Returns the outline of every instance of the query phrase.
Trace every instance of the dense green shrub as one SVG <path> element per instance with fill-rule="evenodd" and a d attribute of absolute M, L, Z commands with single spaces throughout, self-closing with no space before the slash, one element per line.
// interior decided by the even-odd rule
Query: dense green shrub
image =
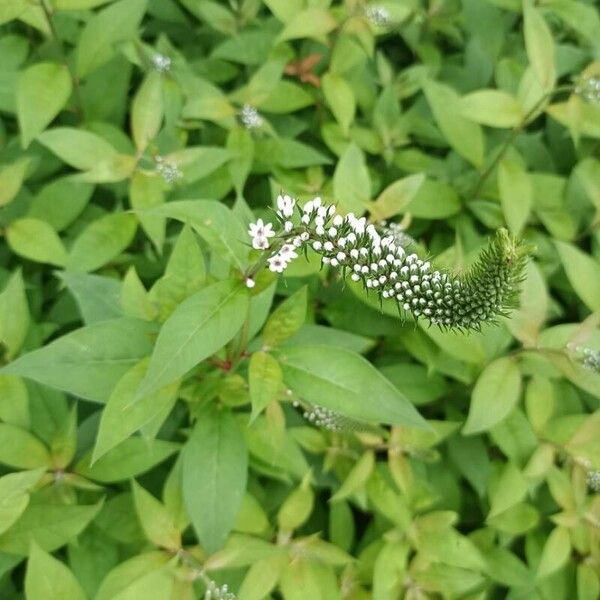
<path fill-rule="evenodd" d="M 600 596 L 600 18 L 592 0 L 344 0 L 0 0 L 0 342 L 0 597 L 34 600 L 263 600 L 417 600 L 430 599 L 594 600 Z"/>

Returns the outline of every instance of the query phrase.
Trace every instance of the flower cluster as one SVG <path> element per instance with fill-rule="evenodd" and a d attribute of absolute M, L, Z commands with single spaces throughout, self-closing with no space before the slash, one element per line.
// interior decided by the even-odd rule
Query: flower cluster
<path fill-rule="evenodd" d="M 586 479 L 589 489 L 596 493 L 600 493 L 600 470 L 588 470 Z"/>
<path fill-rule="evenodd" d="M 376 293 L 382 299 L 392 299 L 406 312 L 445 328 L 478 329 L 482 323 L 493 321 L 515 305 L 526 259 L 526 252 L 504 230 L 500 230 L 469 272 L 459 277 L 432 268 L 431 263 L 407 252 L 404 247 L 395 241 L 395 234 L 388 234 L 389 228 L 382 230 L 351 213 L 344 216 L 337 214 L 336 207 L 324 205 L 319 197 L 309 201 L 301 209 L 290 196 L 279 196 L 277 214 L 282 230 L 278 236 L 281 244 L 272 250 L 267 260 L 270 271 L 281 273 L 300 251 L 310 248 L 319 254 L 324 265 L 341 268 L 354 282 L 361 283 L 366 290 Z M 249 227 L 254 246 L 256 228 L 264 225 L 260 220 Z"/>
<path fill-rule="evenodd" d="M 248 129 L 255 129 L 259 128 L 263 125 L 264 121 L 263 117 L 259 113 L 256 108 L 250 105 L 244 105 L 240 113 L 240 119 L 243 125 Z"/>
<path fill-rule="evenodd" d="M 152 62 L 154 69 L 160 73 L 165 73 L 169 71 L 171 67 L 172 61 L 170 57 L 157 53 L 152 56 Z"/>
<path fill-rule="evenodd" d="M 165 160 L 162 156 L 158 155 L 154 158 L 156 165 L 156 172 L 163 177 L 166 182 L 171 184 L 176 182 L 182 178 L 183 174 L 179 168 L 175 164 Z"/>
<path fill-rule="evenodd" d="M 600 351 L 596 351 L 586 347 L 577 346 L 573 347 L 569 347 L 575 360 L 580 363 L 583 367 L 593 372 L 600 373 Z"/>
<path fill-rule="evenodd" d="M 222 585 L 223 586 L 218 586 L 214 581 L 210 580 L 207 585 L 205 593 L 204 600 L 236 600 L 236 596 L 233 592 L 229 591 L 227 583 Z"/>
<path fill-rule="evenodd" d="M 600 104 L 600 75 L 594 76 L 582 79 L 577 85 L 574 92 L 586 101 L 592 104 Z"/>
<path fill-rule="evenodd" d="M 385 7 L 377 5 L 370 5 L 364 8 L 364 12 L 365 16 L 369 22 L 378 27 L 383 27 L 389 24 L 390 20 L 390 13 Z"/>
<path fill-rule="evenodd" d="M 359 422 L 344 416 L 332 410 L 319 405 L 310 405 L 303 411 L 303 417 L 308 421 L 314 425 L 332 432 L 357 432 L 368 431 L 372 428 L 367 424 Z M 301 404 L 295 401 L 294 406 L 298 407 Z"/>

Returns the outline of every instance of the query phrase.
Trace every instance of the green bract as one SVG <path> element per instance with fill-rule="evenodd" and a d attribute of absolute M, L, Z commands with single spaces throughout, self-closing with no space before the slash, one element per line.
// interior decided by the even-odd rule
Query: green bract
<path fill-rule="evenodd" d="M 0 600 L 596 600 L 600 599 L 600 16 L 595 0 L 0 0 Z"/>

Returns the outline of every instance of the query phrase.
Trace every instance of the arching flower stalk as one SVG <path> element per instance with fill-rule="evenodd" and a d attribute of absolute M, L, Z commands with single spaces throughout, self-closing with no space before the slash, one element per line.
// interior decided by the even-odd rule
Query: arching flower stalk
<path fill-rule="evenodd" d="M 274 239 L 275 244 L 267 250 L 266 263 L 271 271 L 281 273 L 300 252 L 310 248 L 321 255 L 322 264 L 339 268 L 355 282 L 360 282 L 366 290 L 376 293 L 383 300 L 394 300 L 400 308 L 417 319 L 423 319 L 442 328 L 472 330 L 507 314 L 517 303 L 519 288 L 527 258 L 527 250 L 502 229 L 498 231 L 471 269 L 464 274 L 456 276 L 442 270 L 434 270 L 430 262 L 408 253 L 388 230 L 381 231 L 363 217 L 357 218 L 354 214 L 338 215 L 335 206 L 324 206 L 320 198 L 309 201 L 301 209 L 290 196 L 278 196 L 276 216 L 281 226 Z M 249 231 L 254 247 L 266 247 L 262 240 L 257 240 L 255 235 L 256 227 L 253 223 Z"/>

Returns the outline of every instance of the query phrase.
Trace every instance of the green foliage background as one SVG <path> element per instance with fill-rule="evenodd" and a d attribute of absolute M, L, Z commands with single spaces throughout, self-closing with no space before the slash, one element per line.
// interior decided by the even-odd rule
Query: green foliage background
<path fill-rule="evenodd" d="M 600 596 L 600 374 L 583 367 L 573 346 L 600 351 L 600 98 L 582 98 L 580 80 L 600 75 L 600 15 L 592 0 L 402 0 L 368 4 L 355 0 L 0 0 L 0 341 L 0 598 L 38 600 L 185 600 L 196 598 L 315 600 L 494 599 L 594 600 Z M 420 255 L 431 254 L 438 265 L 459 271 L 471 265 L 493 231 L 502 226 L 534 246 L 517 311 L 496 326 L 468 335 L 429 328 L 375 302 L 310 256 L 296 261 L 279 280 L 263 269 L 253 289 L 244 287 L 245 274 L 260 256 L 248 246 L 247 225 L 259 217 L 269 220 L 280 189 L 304 201 L 318 195 L 341 210 L 400 222 Z M 322 407 L 330 430 L 303 417 Z"/>

